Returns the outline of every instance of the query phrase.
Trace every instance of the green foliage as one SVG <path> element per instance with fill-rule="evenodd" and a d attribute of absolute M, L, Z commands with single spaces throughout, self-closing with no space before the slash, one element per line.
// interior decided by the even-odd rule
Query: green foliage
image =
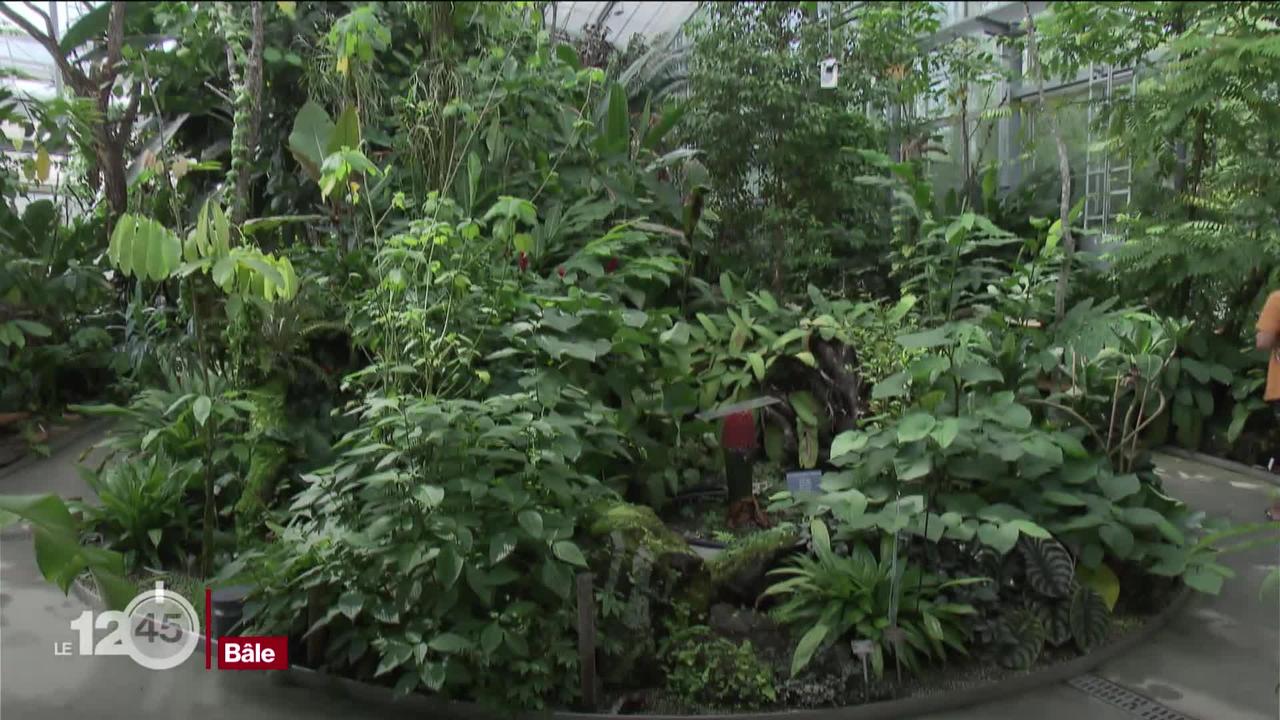
<path fill-rule="evenodd" d="M 86 526 L 108 546 L 123 554 L 126 568 L 132 571 L 144 566 L 157 567 L 184 566 L 188 560 L 184 549 L 194 536 L 196 506 L 187 497 L 199 484 L 194 460 L 177 466 L 163 455 L 157 454 L 145 459 L 138 458 L 114 464 L 100 471 L 81 471 L 88 485 L 97 497 L 98 503 L 82 505 Z"/>
<path fill-rule="evenodd" d="M 771 574 L 784 578 L 769 588 L 764 595 L 781 597 L 782 602 L 773 612 L 780 621 L 804 630 L 790 664 L 792 676 L 804 669 L 822 645 L 847 638 L 871 640 L 874 644 L 870 662 L 877 678 L 883 673 L 885 652 L 892 653 L 908 669 L 916 670 L 923 659 L 945 659 L 948 648 L 964 655 L 967 636 L 964 617 L 975 612 L 969 605 L 947 601 L 946 590 L 983 581 L 980 577 L 944 581 L 914 565 L 894 562 L 894 538 L 885 536 L 878 560 L 868 547 L 856 543 L 847 554 L 834 553 L 825 523 L 819 520 L 813 522 L 812 535 L 815 557 L 802 556 Z M 897 608 L 896 625 L 904 633 L 904 640 L 896 643 L 884 632 L 893 621 L 890 608 Z"/>
<path fill-rule="evenodd" d="M 296 497 L 291 525 L 275 528 L 278 541 L 238 557 L 234 567 L 252 574 L 262 591 L 252 621 L 264 628 L 326 633 L 325 652 L 309 662 L 367 677 L 393 676 L 402 693 L 418 688 L 521 705 L 572 699 L 576 656 L 570 595 L 575 572 L 586 564 L 574 538 L 586 503 L 607 491 L 571 462 L 594 431 L 585 419 L 548 410 L 530 392 L 476 400 L 418 400 L 370 394 L 353 410 L 366 422 L 342 440 L 340 461 L 304 477 L 305 487 Z M 298 625 L 309 596 L 323 597 L 329 611 L 312 627 Z M 322 537 L 342 538 L 337 542 L 319 542 Z"/>
<path fill-rule="evenodd" d="M 693 704 L 715 708 L 750 710 L 765 706 L 775 701 L 777 696 L 772 669 L 758 657 L 749 641 L 738 644 L 716 635 L 706 626 L 692 626 L 681 630 L 668 639 L 663 654 L 667 689 L 678 697 Z"/>
<path fill-rule="evenodd" d="M 1039 657 L 1046 639 L 1046 629 L 1036 613 L 1027 609 L 1020 609 L 1011 612 L 1005 621 L 998 643 L 1000 650 L 1000 664 L 1008 669 L 1023 670 L 1029 669 Z"/>
<path fill-rule="evenodd" d="M 1111 614 L 1103 598 L 1090 587 L 1080 586 L 1072 596 L 1070 605 L 1069 622 L 1072 636 L 1080 650 L 1085 652 L 1102 643 L 1107 637 L 1110 627 Z"/>
<path fill-rule="evenodd" d="M 29 524 L 32 529 L 37 565 L 45 579 L 57 585 L 64 593 L 68 592 L 72 582 L 86 572 L 92 576 L 106 604 L 112 609 L 123 609 L 136 594 L 134 586 L 124 577 L 125 567 L 123 556 L 119 553 L 90 544 L 81 544 L 80 527 L 62 499 L 53 494 L 20 496 L 8 495 L 0 497 L 0 528 L 21 520 Z"/>

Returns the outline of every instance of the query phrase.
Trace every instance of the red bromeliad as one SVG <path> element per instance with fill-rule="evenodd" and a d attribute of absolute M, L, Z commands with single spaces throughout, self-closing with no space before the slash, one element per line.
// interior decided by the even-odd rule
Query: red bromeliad
<path fill-rule="evenodd" d="M 520 251 L 518 258 L 518 266 L 520 271 L 522 272 L 526 270 L 528 266 L 528 256 L 524 251 Z"/>

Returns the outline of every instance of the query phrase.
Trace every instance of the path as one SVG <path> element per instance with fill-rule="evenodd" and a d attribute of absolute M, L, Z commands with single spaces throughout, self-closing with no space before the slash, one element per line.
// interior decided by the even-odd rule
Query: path
<path fill-rule="evenodd" d="M 62 720 L 67 717 L 156 720 L 211 718 L 310 720 L 408 717 L 276 683 L 269 674 L 205 672 L 199 652 L 179 669 L 159 673 L 140 668 L 126 657 L 54 657 L 53 644 L 73 638 L 67 623 L 86 608 L 77 599 L 65 597 L 38 575 L 28 535 L 11 531 L 0 535 L 0 720 Z M 1277 548 L 1260 548 L 1227 559 L 1240 575 L 1217 598 L 1197 597 L 1189 608 L 1149 642 L 1095 670 L 1095 674 L 1144 695 L 1193 720 L 1276 720 L 1280 715 L 1275 686 L 1280 679 L 1280 606 L 1274 596 L 1261 600 L 1257 589 L 1269 566 L 1280 560 Z M 1162 456 L 1161 467 L 1171 491 L 1200 509 L 1244 523 L 1259 518 L 1273 489 L 1245 476 L 1191 461 Z M 1063 683 L 1035 690 L 1007 700 L 928 716 L 927 720 L 1126 720 L 1138 717 Z M 82 438 L 55 453 L 50 460 L 25 464 L 0 474 L 0 493 L 58 492 L 66 496 L 87 494 L 72 464 L 90 442 Z"/>

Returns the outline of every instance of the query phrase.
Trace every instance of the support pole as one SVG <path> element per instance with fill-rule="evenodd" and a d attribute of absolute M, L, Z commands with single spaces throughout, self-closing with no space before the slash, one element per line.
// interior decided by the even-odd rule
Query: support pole
<path fill-rule="evenodd" d="M 592 573 L 584 572 L 576 575 L 576 593 L 578 609 L 578 645 L 582 702 L 585 710 L 594 712 L 598 706 L 597 688 L 595 610 Z"/>

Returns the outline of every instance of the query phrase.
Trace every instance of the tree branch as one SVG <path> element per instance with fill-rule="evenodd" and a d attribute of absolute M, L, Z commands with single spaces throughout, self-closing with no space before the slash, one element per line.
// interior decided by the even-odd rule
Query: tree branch
<path fill-rule="evenodd" d="M 90 86 L 88 77 L 70 63 L 51 34 L 41 31 L 25 18 L 16 12 L 6 3 L 0 3 L 0 15 L 16 25 L 41 46 L 45 48 L 66 79 L 80 94 L 84 94 L 83 89 Z"/>
<path fill-rule="evenodd" d="M 56 38 L 57 33 L 50 17 L 47 13 L 38 7 L 35 3 L 28 0 L 24 0 L 22 4 L 43 20 L 45 26 L 47 30 L 47 34 L 52 38 Z"/>

